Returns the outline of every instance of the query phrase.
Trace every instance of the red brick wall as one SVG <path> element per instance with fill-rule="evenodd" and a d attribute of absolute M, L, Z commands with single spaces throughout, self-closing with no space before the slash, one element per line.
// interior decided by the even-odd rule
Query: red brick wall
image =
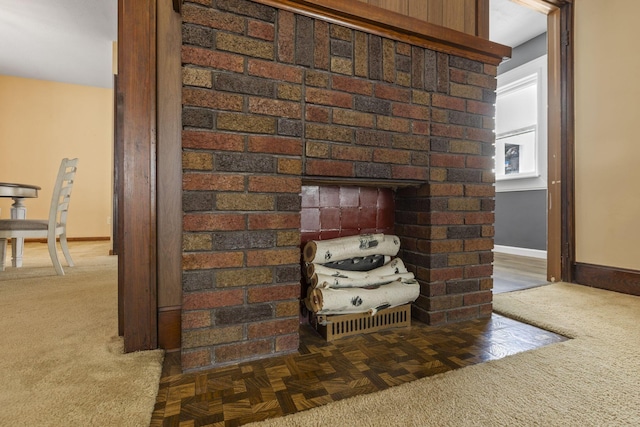
<path fill-rule="evenodd" d="M 390 234 L 395 233 L 395 204 L 393 191 L 388 188 L 384 188 L 349 186 L 318 186 L 310 185 L 302 187 L 301 226 L 301 249 L 309 240 L 323 240 L 354 235 L 379 233 Z"/>
<path fill-rule="evenodd" d="M 183 5 L 183 190 L 184 228 L 183 251 L 183 367 L 188 370 L 296 351 L 298 344 L 298 299 L 300 294 L 301 188 L 303 176 L 324 176 L 383 180 L 412 180 L 425 183 L 419 188 L 407 188 L 396 192 L 396 233 L 402 237 L 402 259 L 418 275 L 423 293 L 414 306 L 414 316 L 436 324 L 489 315 L 491 308 L 491 255 L 493 228 L 492 122 L 496 67 L 417 47 L 244 0 L 199 1 Z"/>

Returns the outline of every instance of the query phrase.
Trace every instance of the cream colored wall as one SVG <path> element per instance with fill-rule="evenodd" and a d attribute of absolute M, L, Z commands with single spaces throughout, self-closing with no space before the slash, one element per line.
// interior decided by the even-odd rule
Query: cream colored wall
<path fill-rule="evenodd" d="M 31 184 L 43 187 L 38 198 L 26 200 L 28 218 L 47 218 L 53 185 L 61 159 L 67 157 L 80 159 L 68 217 L 68 237 L 110 237 L 111 227 L 106 221 L 111 215 L 111 202 L 113 119 L 113 91 L 109 89 L 5 76 L 0 76 L 0 181 Z M 11 199 L 4 199 L 0 200 L 1 218 L 9 218 Z"/>
<path fill-rule="evenodd" d="M 637 163 L 640 158 L 640 79 L 638 75 L 640 60 L 637 49 L 640 32 L 636 17 L 640 16 L 640 0 L 580 0 L 575 3 L 575 78 L 576 214 L 576 261 L 584 263 L 640 270 L 640 168 Z"/>

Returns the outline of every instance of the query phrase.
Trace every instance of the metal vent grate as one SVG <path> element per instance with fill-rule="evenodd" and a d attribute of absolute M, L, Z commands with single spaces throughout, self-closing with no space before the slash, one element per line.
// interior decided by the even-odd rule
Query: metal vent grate
<path fill-rule="evenodd" d="M 410 326 L 410 310 L 411 304 L 404 305 L 384 310 L 371 317 L 368 313 L 323 316 L 317 327 L 318 331 L 329 341 L 362 333 L 367 333 L 379 331 L 385 329 Z"/>

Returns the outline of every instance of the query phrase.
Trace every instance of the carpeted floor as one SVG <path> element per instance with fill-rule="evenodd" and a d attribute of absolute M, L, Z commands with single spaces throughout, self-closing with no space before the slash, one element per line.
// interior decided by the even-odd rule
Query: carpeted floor
<path fill-rule="evenodd" d="M 260 427 L 345 425 L 356 426 L 640 426 L 640 298 L 576 285 L 560 283 L 527 290 L 496 295 L 493 303 L 496 312 L 569 336 L 571 340 L 416 381 L 376 393 L 359 396 L 293 415 L 257 423 Z M 25 267 L 21 270 L 9 268 L 0 274 L 0 327 L 2 331 L 0 406 L 0 426 L 147 426 L 152 412 L 161 371 L 162 351 L 122 354 L 122 340 L 117 337 L 116 258 L 107 256 L 106 245 L 77 244 L 71 251 L 78 266 L 67 270 L 67 276 L 56 276 L 46 253 L 46 245 L 36 245 L 25 252 Z"/>
<path fill-rule="evenodd" d="M 376 393 L 352 398 L 300 413 L 255 424 L 261 426 L 323 426 L 335 424 L 356 426 L 640 426 L 640 364 L 640 298 L 576 285 L 560 283 L 522 291 L 496 295 L 494 299 L 495 311 L 570 336 L 571 340 L 416 381 Z"/>
<path fill-rule="evenodd" d="M 148 426 L 155 401 L 161 369 L 163 354 L 160 350 L 127 354 L 123 354 L 123 344 L 117 333 L 117 258 L 108 256 L 108 242 L 70 243 L 70 250 L 77 267 L 67 268 L 63 260 L 66 276 L 57 276 L 49 258 L 45 244 L 29 243 L 26 248 L 23 269 L 7 268 L 0 276 L 0 326 L 2 336 L 0 371 L 3 380 L 0 389 L 0 426 Z"/>

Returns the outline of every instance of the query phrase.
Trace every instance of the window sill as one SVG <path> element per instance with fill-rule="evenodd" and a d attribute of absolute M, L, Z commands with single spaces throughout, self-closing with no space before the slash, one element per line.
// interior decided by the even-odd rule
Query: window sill
<path fill-rule="evenodd" d="M 514 180 L 527 179 L 532 179 L 539 178 L 540 174 L 536 172 L 530 172 L 528 173 L 524 173 L 512 174 L 500 176 L 496 176 L 496 182 L 510 181 Z"/>

